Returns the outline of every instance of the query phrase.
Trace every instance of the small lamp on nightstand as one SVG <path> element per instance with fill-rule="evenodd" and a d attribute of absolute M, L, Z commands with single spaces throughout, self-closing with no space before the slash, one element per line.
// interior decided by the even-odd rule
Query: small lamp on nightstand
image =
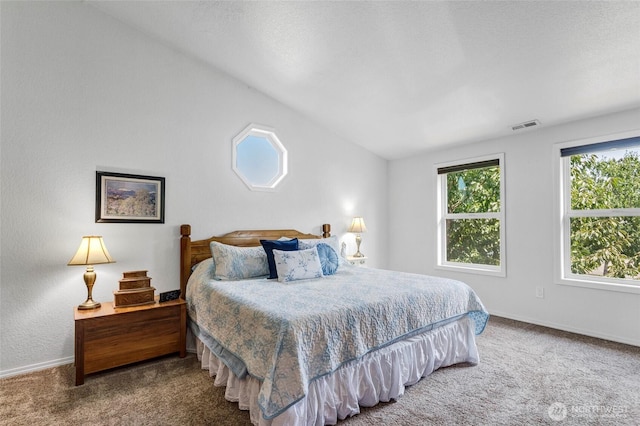
<path fill-rule="evenodd" d="M 87 267 L 86 271 L 84 274 L 84 279 L 88 292 L 88 296 L 86 301 L 78 306 L 78 309 L 82 310 L 95 309 L 100 307 L 100 302 L 95 302 L 92 298 L 92 289 L 96 279 L 96 274 L 92 265 L 98 264 L 115 263 L 108 252 L 103 241 L 102 236 L 83 236 L 80 246 L 73 258 L 69 261 L 68 266 L 83 265 Z"/>
<path fill-rule="evenodd" d="M 348 232 L 356 234 L 356 239 L 357 251 L 352 257 L 360 258 L 365 256 L 360 252 L 361 237 L 360 234 L 367 231 L 364 221 L 362 217 L 354 217 L 352 221 L 350 228 L 349 226 Z"/>

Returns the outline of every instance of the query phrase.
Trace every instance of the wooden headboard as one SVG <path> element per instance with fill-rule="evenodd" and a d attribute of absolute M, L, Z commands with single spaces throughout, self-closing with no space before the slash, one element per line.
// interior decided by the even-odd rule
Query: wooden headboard
<path fill-rule="evenodd" d="M 185 299 L 187 283 L 193 266 L 202 261 L 211 257 L 210 245 L 211 241 L 215 241 L 225 244 L 244 247 L 259 246 L 261 240 L 273 240 L 282 237 L 306 239 L 326 238 L 330 236 L 330 225 L 325 223 L 322 227 L 323 231 L 322 237 L 311 234 L 305 234 L 298 231 L 290 229 L 280 230 L 258 230 L 236 231 L 228 233 L 224 235 L 201 240 L 191 241 L 191 226 L 187 224 L 183 224 L 180 228 L 181 235 L 180 248 L 180 283 L 181 297 Z"/>

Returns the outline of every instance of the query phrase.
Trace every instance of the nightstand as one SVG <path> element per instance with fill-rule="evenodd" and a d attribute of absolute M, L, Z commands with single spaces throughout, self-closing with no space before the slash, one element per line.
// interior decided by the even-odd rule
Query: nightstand
<path fill-rule="evenodd" d="M 366 262 L 368 258 L 366 256 L 364 257 L 359 257 L 347 256 L 347 260 L 350 264 L 358 266 L 365 266 Z"/>
<path fill-rule="evenodd" d="M 186 357 L 186 302 L 182 299 L 159 303 L 156 296 L 156 303 L 132 307 L 113 308 L 113 302 L 103 302 L 100 308 L 92 310 L 79 310 L 75 307 L 75 353 L 76 385 L 84 384 L 85 375 L 96 372 L 173 353 L 179 353 L 180 357 Z"/>

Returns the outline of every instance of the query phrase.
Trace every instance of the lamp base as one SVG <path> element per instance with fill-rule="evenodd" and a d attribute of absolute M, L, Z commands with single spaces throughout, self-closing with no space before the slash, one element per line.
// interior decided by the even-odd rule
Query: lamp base
<path fill-rule="evenodd" d="M 366 257 L 360 251 L 361 238 L 360 234 L 356 234 L 356 241 L 357 249 L 356 253 L 352 255 L 352 257 L 357 258 Z"/>
<path fill-rule="evenodd" d="M 100 307 L 101 306 L 100 302 L 96 302 L 91 299 L 88 299 L 77 307 L 80 310 L 87 310 L 96 309 Z"/>
<path fill-rule="evenodd" d="M 79 305 L 78 308 L 80 310 L 86 310 L 97 309 L 102 305 L 98 302 L 95 302 L 92 298 L 92 291 L 96 278 L 96 274 L 94 270 L 93 265 L 87 265 L 87 269 L 83 276 L 87 289 L 88 295 L 86 301 Z"/>

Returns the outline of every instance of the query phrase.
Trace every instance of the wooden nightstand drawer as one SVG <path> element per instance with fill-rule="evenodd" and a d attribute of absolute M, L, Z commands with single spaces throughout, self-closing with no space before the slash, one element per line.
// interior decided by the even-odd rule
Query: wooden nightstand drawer
<path fill-rule="evenodd" d="M 76 311 L 75 317 L 76 331 L 76 384 L 83 384 L 84 375 L 172 353 L 179 352 L 183 358 L 186 354 L 186 306 L 184 300 L 180 300 L 144 306 L 114 309 L 112 303 L 104 303 L 101 308 L 94 311 Z"/>

